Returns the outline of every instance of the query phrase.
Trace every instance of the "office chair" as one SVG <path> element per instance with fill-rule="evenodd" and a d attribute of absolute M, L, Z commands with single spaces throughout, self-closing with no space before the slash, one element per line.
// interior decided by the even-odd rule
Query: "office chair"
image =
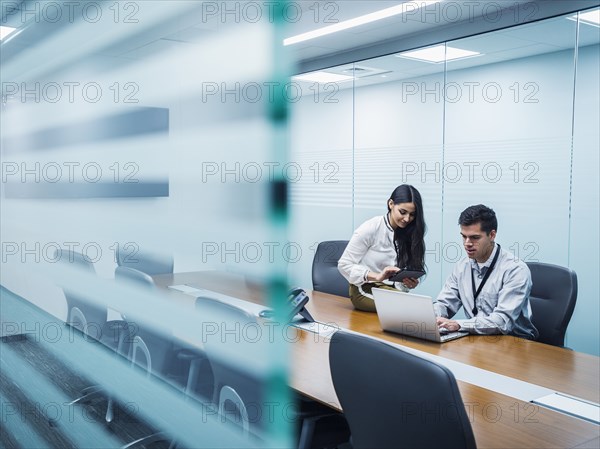
<path fill-rule="evenodd" d="M 339 240 L 335 241 L 324 241 L 319 243 L 313 260 L 312 271 L 312 276 L 313 290 L 345 297 L 349 297 L 349 284 L 339 271 L 337 265 L 339 259 L 343 253 L 348 243 L 348 240 Z"/>
<path fill-rule="evenodd" d="M 209 297 L 198 297 L 195 304 L 200 315 L 218 328 L 218 332 L 207 332 L 203 333 L 204 348 L 214 375 L 214 385 L 213 402 L 217 408 L 220 416 L 223 421 L 237 424 L 246 435 L 259 429 L 264 426 L 264 418 L 268 413 L 259 406 L 264 403 L 265 381 L 238 365 L 243 364 L 242 360 L 252 356 L 265 343 L 258 341 L 251 342 L 241 334 L 243 330 L 259 326 L 255 317 L 247 312 L 234 306 Z"/>
<path fill-rule="evenodd" d="M 349 424 L 353 448 L 475 448 L 476 444 L 470 423 L 453 374 L 445 367 L 409 353 L 378 340 L 361 335 L 338 331 L 332 336 L 329 353 L 330 369 L 335 390 Z"/>
<path fill-rule="evenodd" d="M 180 344 L 173 336 L 164 334 L 136 321 L 134 317 L 127 316 L 127 320 L 131 323 L 135 323 L 135 334 L 132 345 L 130 357 L 132 362 L 137 366 L 141 367 L 149 373 L 181 387 L 190 385 L 190 376 L 196 376 L 197 366 L 193 364 L 196 359 L 205 358 L 198 352 L 191 353 L 191 349 Z M 151 290 L 155 288 L 153 278 L 148 274 L 130 267 L 118 266 L 115 271 L 115 280 L 120 281 L 126 281 L 144 289 Z M 178 359 L 193 365 L 188 368 L 186 364 L 178 363 Z"/>
<path fill-rule="evenodd" d="M 130 323 L 135 323 L 135 327 L 136 331 L 133 340 L 130 357 L 132 364 L 141 367 L 149 374 L 167 379 L 169 373 L 169 369 L 174 365 L 174 341 L 170 336 L 166 336 L 161 333 L 142 323 L 136 321 L 135 316 L 128 316 L 126 317 Z M 151 289 L 155 288 L 154 282 L 149 275 L 140 271 L 127 267 L 117 267 L 115 274 L 115 279 L 120 280 L 126 280 L 136 283 L 138 287 L 145 289 Z M 140 307 L 140 314 L 143 309 Z"/>
<path fill-rule="evenodd" d="M 128 248 L 126 244 L 123 248 L 117 248 L 116 254 L 117 264 L 120 267 L 129 267 L 150 275 L 173 273 L 174 263 L 173 255 L 162 255 L 140 251 L 135 248 Z"/>
<path fill-rule="evenodd" d="M 550 264 L 529 262 L 527 264 L 530 270 L 533 285 L 530 295 L 530 301 L 532 312 L 532 322 L 539 332 L 538 342 L 563 347 L 565 334 L 576 304 L 578 288 L 576 273 L 568 268 Z"/>
<path fill-rule="evenodd" d="M 192 382 L 197 380 L 200 363 L 206 359 L 202 353 L 182 347 L 174 337 L 155 330 L 145 324 L 135 321 L 135 316 L 131 317 L 128 314 L 127 319 L 131 327 L 135 328 L 135 335 L 133 339 L 129 356 L 132 366 L 138 369 L 142 369 L 149 376 L 153 376 L 186 393 Z M 120 282 L 127 282 L 138 287 L 143 290 L 151 291 L 155 286 L 153 279 L 149 274 L 133 268 L 122 266 L 118 266 L 115 271 L 115 279 Z M 167 441 L 172 439 L 161 432 L 157 432 L 134 441 L 121 448 L 126 449 L 142 445 L 146 446 L 161 441 Z M 184 360 L 188 365 L 177 362 Z M 174 441 L 170 447 L 174 447 Z"/>
<path fill-rule="evenodd" d="M 102 328 L 107 319 L 107 308 L 103 306 L 99 306 L 83 298 L 79 295 L 69 290 L 67 286 L 62 286 L 67 304 L 67 317 L 66 324 L 72 328 L 80 332 L 86 337 L 92 338 L 94 340 L 99 340 L 102 335 Z M 55 259 L 61 264 L 70 264 L 89 273 L 95 274 L 95 270 L 93 264 L 80 253 L 73 251 L 62 249 L 57 249 L 54 254 Z"/>
<path fill-rule="evenodd" d="M 265 404 L 268 379 L 262 378 L 246 369 L 244 363 L 252 364 L 254 357 L 261 357 L 261 346 L 268 343 L 264 340 L 254 341 L 252 330 L 258 330 L 265 339 L 268 334 L 268 329 L 262 328 L 255 317 L 242 309 L 210 297 L 199 297 L 196 301 L 196 307 L 203 317 L 207 317 L 209 324 L 217 326 L 218 330 L 207 328 L 207 332 L 203 334 L 207 356 L 213 369 L 215 385 L 213 399 L 222 420 L 233 422 L 239 426 L 245 435 L 252 434 L 259 435 L 268 422 L 269 409 L 260 405 Z M 346 421 L 340 413 L 314 401 L 298 397 L 291 394 L 291 398 L 298 407 L 286 409 L 286 418 L 295 423 L 298 434 L 298 449 L 309 449 L 315 447 L 335 447 L 349 440 L 349 429 Z M 248 335 L 244 330 L 249 329 Z"/>
<path fill-rule="evenodd" d="M 115 280 L 122 281 L 126 281 L 134 284 L 138 287 L 146 289 L 154 289 L 155 287 L 154 281 L 151 275 L 148 273 L 132 267 L 124 266 L 119 265 L 115 270 Z"/>
<path fill-rule="evenodd" d="M 107 320 L 107 308 L 91 302 L 63 286 L 63 290 L 67 304 L 67 319 L 66 324 L 76 331 L 81 333 L 89 342 L 98 343 L 120 355 L 126 355 L 129 350 L 129 326 L 124 320 Z M 93 264 L 80 253 L 59 248 L 55 253 L 55 260 L 62 264 L 70 263 L 90 273 L 96 273 Z M 105 389 L 97 384 L 82 389 L 80 396 L 71 401 L 70 404 L 87 403 L 96 398 L 105 396 Z M 105 416 L 106 422 L 111 422 L 113 418 L 113 410 L 112 403 L 109 399 Z"/>

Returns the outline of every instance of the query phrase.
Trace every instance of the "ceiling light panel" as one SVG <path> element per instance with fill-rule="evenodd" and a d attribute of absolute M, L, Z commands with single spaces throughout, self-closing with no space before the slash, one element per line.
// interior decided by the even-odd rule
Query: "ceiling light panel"
<path fill-rule="evenodd" d="M 579 19 L 581 22 L 589 25 L 600 26 L 600 9 L 596 9 L 596 10 L 580 13 L 579 14 Z"/>
<path fill-rule="evenodd" d="M 308 40 L 320 37 L 373 22 L 408 12 L 412 13 L 417 9 L 429 6 L 433 4 L 439 3 L 443 0 L 425 0 L 416 2 L 407 2 L 347 20 L 312 31 L 304 33 L 283 40 L 285 46 L 294 44 Z"/>
<path fill-rule="evenodd" d="M 9 35 L 16 30 L 16 28 L 5 26 L 0 26 L 0 40 L 2 40 L 6 38 Z"/>
<path fill-rule="evenodd" d="M 432 63 L 441 63 L 445 61 L 449 61 L 468 58 L 477 56 L 481 56 L 481 53 L 458 48 L 442 45 L 444 44 L 426 48 L 404 52 L 396 55 L 398 57 L 417 60 Z"/>
<path fill-rule="evenodd" d="M 337 74 L 326 72 L 321 71 L 319 72 L 313 72 L 292 77 L 293 81 L 302 81 L 322 83 L 328 83 L 343 82 L 352 80 L 354 78 L 352 76 Z"/>

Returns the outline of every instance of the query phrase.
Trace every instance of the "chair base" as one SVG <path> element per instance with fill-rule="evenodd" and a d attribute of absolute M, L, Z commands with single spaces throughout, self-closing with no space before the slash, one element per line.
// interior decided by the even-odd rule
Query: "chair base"
<path fill-rule="evenodd" d="M 121 447 L 121 449 L 130 449 L 142 444 L 145 446 L 156 443 L 162 441 L 169 441 L 171 440 L 167 435 L 162 432 L 158 432 L 153 434 L 143 437 L 132 442 L 126 445 Z M 171 442 L 170 447 L 175 447 L 173 442 L 172 444 Z"/>
<path fill-rule="evenodd" d="M 94 399 L 103 397 L 106 395 L 106 391 L 100 386 L 94 385 L 96 386 L 85 387 L 81 392 L 81 396 L 68 403 L 68 405 L 83 404 L 89 403 Z"/>
<path fill-rule="evenodd" d="M 298 449 L 325 448 L 335 448 L 348 442 L 350 438 L 350 430 L 347 422 L 343 414 L 317 402 L 303 397 L 299 397 L 300 409 L 296 417 L 300 421 L 300 426 L 298 444 Z"/>

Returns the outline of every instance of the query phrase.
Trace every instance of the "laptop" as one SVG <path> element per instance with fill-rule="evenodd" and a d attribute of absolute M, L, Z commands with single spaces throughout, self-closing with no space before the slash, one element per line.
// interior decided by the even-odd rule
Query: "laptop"
<path fill-rule="evenodd" d="M 469 335 L 469 333 L 464 331 L 448 332 L 440 331 L 436 323 L 436 318 L 431 297 L 378 288 L 372 289 L 379 320 L 383 330 L 413 337 L 441 343 Z"/>

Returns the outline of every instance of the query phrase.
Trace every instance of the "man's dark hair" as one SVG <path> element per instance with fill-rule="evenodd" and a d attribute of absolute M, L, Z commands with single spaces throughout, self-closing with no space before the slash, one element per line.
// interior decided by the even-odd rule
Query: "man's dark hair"
<path fill-rule="evenodd" d="M 464 226 L 468 226 L 481 223 L 481 230 L 488 234 L 493 230 L 497 230 L 498 225 L 496 215 L 492 209 L 485 206 L 485 205 L 480 204 L 478 205 L 470 206 L 461 213 L 458 222 L 459 225 Z"/>

